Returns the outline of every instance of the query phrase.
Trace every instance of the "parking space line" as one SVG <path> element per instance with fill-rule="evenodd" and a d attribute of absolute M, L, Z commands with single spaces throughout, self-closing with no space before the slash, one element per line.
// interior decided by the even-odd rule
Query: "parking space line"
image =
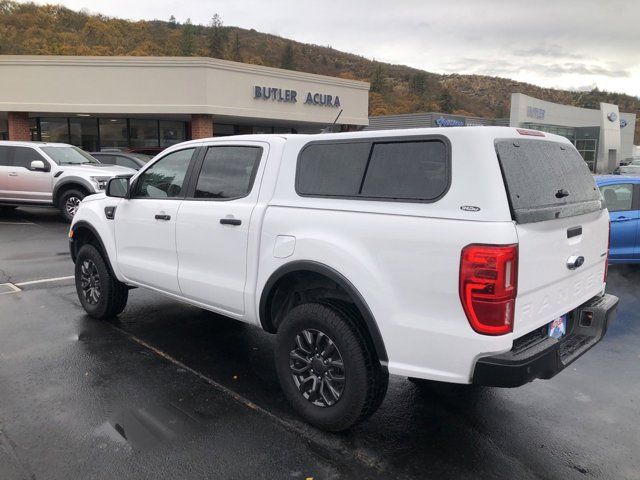
<path fill-rule="evenodd" d="M 21 289 L 16 286 L 15 284 L 7 282 L 8 283 L 4 283 L 0 284 L 0 290 L 2 290 L 2 287 L 4 287 L 10 291 L 8 291 L 0 291 L 0 295 L 7 294 L 9 294 L 21 292 Z"/>
<path fill-rule="evenodd" d="M 308 441 L 312 442 L 325 449 L 336 450 L 336 445 L 328 445 L 314 434 L 297 425 L 282 418 L 259 406 L 253 402 L 239 394 L 181 362 L 175 358 L 132 334 L 110 323 L 111 327 L 126 337 L 144 347 L 178 367 L 185 370 L 194 375 L 217 390 L 230 396 L 233 400 L 266 416 L 284 428 L 297 434 L 305 437 Z M 379 462 L 360 451 L 354 453 L 348 452 L 339 447 L 340 452 L 347 455 L 353 459 L 378 470 L 384 470 Z"/>
<path fill-rule="evenodd" d="M 16 222 L 0 221 L 0 224 L 11 225 L 38 225 L 35 223 L 31 222 L 24 220 L 26 221 L 20 222 Z"/>
<path fill-rule="evenodd" d="M 19 287 L 36 284 L 52 282 L 68 280 L 76 278 L 73 276 L 66 276 L 64 277 L 57 277 L 42 279 L 23 282 L 18 283 L 14 284 Z"/>

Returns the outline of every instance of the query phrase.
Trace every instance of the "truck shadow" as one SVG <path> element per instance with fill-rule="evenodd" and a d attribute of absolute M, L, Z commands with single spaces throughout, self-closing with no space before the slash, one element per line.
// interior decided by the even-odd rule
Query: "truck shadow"
<path fill-rule="evenodd" d="M 386 399 L 376 414 L 349 432 L 329 435 L 305 424 L 293 414 L 280 390 L 273 363 L 274 337 L 250 326 L 194 308 L 175 303 L 152 293 L 136 290 L 131 293 L 129 306 L 114 324 L 216 382 L 243 396 L 336 452 L 347 452 L 391 477 L 486 478 L 581 478 L 585 475 L 601 478 L 625 477 L 620 471 L 633 471 L 633 451 L 640 451 L 640 443 L 632 427 L 619 429 L 614 425 L 628 421 L 630 412 L 637 419 L 640 415 L 640 406 L 636 403 L 631 407 L 625 402 L 640 395 L 640 378 L 637 367 L 637 346 L 640 340 L 640 322 L 638 318 L 640 268 L 615 266 L 610 269 L 609 290 L 621 298 L 618 318 L 605 340 L 572 366 L 550 381 L 537 381 L 517 389 L 499 389 L 426 382 L 416 384 L 403 377 L 392 377 Z M 602 445 L 601 434 L 606 436 L 608 444 Z"/>

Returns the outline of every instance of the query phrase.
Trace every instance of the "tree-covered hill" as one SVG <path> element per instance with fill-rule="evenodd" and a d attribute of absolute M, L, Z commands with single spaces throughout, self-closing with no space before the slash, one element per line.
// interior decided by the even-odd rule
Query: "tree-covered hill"
<path fill-rule="evenodd" d="M 584 107 L 597 107 L 600 101 L 618 104 L 623 112 L 640 113 L 640 98 L 627 95 L 602 91 L 576 92 L 544 88 L 503 78 L 475 75 L 440 75 L 404 66 L 376 62 L 360 56 L 338 51 L 330 47 L 300 43 L 277 36 L 231 26 L 224 26 L 221 18 L 215 14 L 208 26 L 194 25 L 189 20 L 179 24 L 172 16 L 169 20 L 131 21 L 74 11 L 58 5 L 39 5 L 0 0 L 0 54 L 59 55 L 205 56 L 372 82 L 369 109 L 372 115 L 434 111 L 480 116 L 501 117 L 508 115 L 511 92 L 519 92 L 549 101 Z M 640 122 L 636 126 L 635 144 L 640 143 Z"/>

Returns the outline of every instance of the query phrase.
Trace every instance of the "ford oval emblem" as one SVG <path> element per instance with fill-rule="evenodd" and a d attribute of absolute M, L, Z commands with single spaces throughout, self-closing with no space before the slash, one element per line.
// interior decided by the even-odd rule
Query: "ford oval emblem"
<path fill-rule="evenodd" d="M 583 256 L 573 255 L 567 259 L 567 263 L 566 264 L 568 269 L 573 270 L 577 269 L 578 268 L 584 264 L 585 259 Z"/>
<path fill-rule="evenodd" d="M 620 128 L 623 128 L 627 126 L 627 121 L 624 119 L 620 119 Z"/>
<path fill-rule="evenodd" d="M 607 118 L 610 120 L 608 121 L 615 122 L 618 118 L 618 116 L 616 112 L 610 112 L 607 116 Z"/>

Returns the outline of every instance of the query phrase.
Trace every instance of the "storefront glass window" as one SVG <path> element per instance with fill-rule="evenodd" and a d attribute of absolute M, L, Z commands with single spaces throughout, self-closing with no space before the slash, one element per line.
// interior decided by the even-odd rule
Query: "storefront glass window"
<path fill-rule="evenodd" d="M 98 125 L 98 120 L 95 118 L 70 118 L 70 143 L 81 148 L 86 151 L 92 152 L 99 150 Z"/>
<path fill-rule="evenodd" d="M 30 118 L 29 121 L 30 126 L 29 127 L 30 129 L 31 141 L 39 141 L 40 139 L 38 129 L 38 119 L 36 118 Z M 0 139 L 8 139 L 8 132 L 5 133 L 7 133 L 6 138 L 2 138 L 2 123 L 0 120 Z"/>
<path fill-rule="evenodd" d="M 227 124 L 219 124 L 214 122 L 214 136 L 228 136 L 233 135 L 236 133 L 236 129 L 235 125 Z"/>
<path fill-rule="evenodd" d="M 130 147 L 155 147 L 159 146 L 158 121 L 156 120 L 130 119 L 129 123 L 130 143 Z"/>
<path fill-rule="evenodd" d="M 162 120 L 159 122 L 160 128 L 160 147 L 167 147 L 181 142 L 186 140 L 185 123 L 180 121 L 166 121 Z"/>
<path fill-rule="evenodd" d="M 126 119 L 119 119 L 99 118 L 100 140 L 100 145 L 101 149 L 108 148 L 128 148 L 128 140 Z"/>
<path fill-rule="evenodd" d="M 69 131 L 67 118 L 40 118 L 40 140 L 44 142 L 50 142 L 69 143 Z"/>

